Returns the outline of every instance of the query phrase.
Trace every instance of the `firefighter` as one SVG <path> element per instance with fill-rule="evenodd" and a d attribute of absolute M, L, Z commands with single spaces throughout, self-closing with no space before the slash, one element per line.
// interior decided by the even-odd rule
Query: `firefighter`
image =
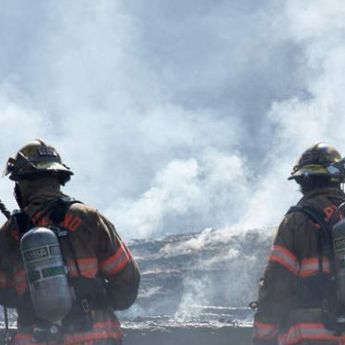
<path fill-rule="evenodd" d="M 331 226 L 344 216 L 344 212 L 338 207 L 345 201 L 345 195 L 341 188 L 345 177 L 344 172 L 334 167 L 342 162 L 339 152 L 329 145 L 318 143 L 307 149 L 301 156 L 288 179 L 298 183 L 303 196 L 299 202 L 287 212 L 278 229 L 265 270 L 264 275 L 259 284 L 259 292 L 258 307 L 254 320 L 253 343 L 257 345 L 277 344 L 282 345 L 305 344 L 326 345 L 345 344 L 345 333 L 339 326 L 336 316 L 337 300 L 337 293 L 334 273 L 332 267 L 332 252 L 330 234 Z"/>
<path fill-rule="evenodd" d="M 130 252 L 117 233 L 112 223 L 95 209 L 71 198 L 62 193 L 59 188 L 69 181 L 73 173 L 62 161 L 56 150 L 41 140 L 36 140 L 29 143 L 8 159 L 5 174 L 15 182 L 14 194 L 20 210 L 13 213 L 9 219 L 0 230 L 0 303 L 4 306 L 16 309 L 18 315 L 17 324 L 17 332 L 14 338 L 14 345 L 35 345 L 51 343 L 70 345 L 77 344 L 97 345 L 120 344 L 123 334 L 113 310 L 125 310 L 132 305 L 137 296 L 140 277 L 138 267 Z M 55 250 L 49 254 L 60 255 L 65 271 L 56 268 L 60 266 L 31 269 L 29 273 L 27 264 L 39 265 L 38 259 L 42 253 L 35 249 L 23 252 L 23 241 L 25 236 L 32 239 L 25 241 L 25 246 L 36 242 L 37 228 L 50 235 L 56 241 Z M 54 323 L 47 321 L 47 313 L 53 314 Z M 57 315 L 63 306 L 65 314 Z M 56 306 L 56 296 L 61 298 Z M 67 281 L 68 286 L 60 284 Z"/>

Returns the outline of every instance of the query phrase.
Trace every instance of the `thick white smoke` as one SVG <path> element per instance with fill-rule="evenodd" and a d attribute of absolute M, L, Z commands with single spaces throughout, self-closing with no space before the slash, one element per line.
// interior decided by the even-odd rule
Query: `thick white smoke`
<path fill-rule="evenodd" d="M 296 157 L 310 144 L 317 141 L 323 141 L 333 144 L 344 153 L 345 105 L 343 96 L 345 63 L 345 48 L 344 44 L 345 32 L 345 5 L 339 1 L 324 2 L 320 1 L 309 1 L 305 2 L 289 1 L 283 10 L 285 34 L 293 42 L 301 48 L 301 60 L 298 72 L 302 81 L 301 92 L 280 101 L 272 101 L 270 109 L 266 114 L 266 118 L 270 120 L 275 130 L 266 134 L 271 134 L 271 148 L 263 158 L 265 162 L 265 171 L 258 172 L 260 178 L 254 186 L 252 196 L 247 202 L 248 210 L 237 224 L 218 231 L 219 237 L 228 238 L 234 235 L 237 230 L 268 226 L 274 219 L 278 222 L 283 210 L 296 200 L 297 195 L 294 191 L 294 187 L 284 180 L 294 155 Z M 232 284 L 232 288 L 237 286 L 248 287 L 250 280 L 255 291 L 254 278 L 241 274 Z M 246 257 L 247 252 L 240 252 L 234 259 L 234 263 L 243 260 L 242 267 L 246 267 L 245 274 L 250 271 L 252 261 Z M 203 234 L 198 242 L 198 250 L 205 248 L 210 244 L 210 239 Z M 211 294 L 203 294 L 198 302 L 207 304 L 210 299 Z M 230 304 L 236 303 L 236 295 L 230 293 L 228 302 Z M 195 289 L 196 285 L 186 290 L 186 299 Z M 184 299 L 180 307 L 182 311 L 186 310 Z M 212 235 L 212 241 L 217 241 L 217 236 Z M 264 268 L 256 266 L 254 272 Z M 207 288 L 207 284 L 203 284 L 201 291 Z M 213 292 L 217 284 L 208 289 Z M 233 271 L 232 277 L 236 276 L 236 267 Z M 187 244 L 182 247 L 189 248 L 192 243 Z M 246 292 L 251 295 L 250 289 Z M 291 72 L 296 74 L 296 69 Z"/>
<path fill-rule="evenodd" d="M 297 187 L 286 179 L 295 160 L 306 147 L 317 141 L 325 141 L 335 145 L 344 152 L 343 135 L 345 126 L 343 114 L 345 107 L 342 92 L 344 84 L 344 5 L 339 1 L 249 1 L 178 0 L 173 2 L 156 0 L 144 4 L 140 1 L 118 1 L 102 0 L 92 3 L 62 0 L 54 3 L 39 1 L 26 5 L 18 1 L 0 1 L 2 10 L 0 14 L 2 51 L 0 61 L 0 160 L 4 163 L 8 156 L 29 139 L 41 137 L 56 146 L 66 162 L 76 173 L 65 191 L 98 207 L 111 218 L 125 237 L 161 236 L 166 233 L 197 231 L 209 226 L 228 229 L 258 228 L 276 225 L 290 204 L 298 198 Z M 4 178 L 0 184 L 1 198 L 14 208 L 10 183 Z"/>

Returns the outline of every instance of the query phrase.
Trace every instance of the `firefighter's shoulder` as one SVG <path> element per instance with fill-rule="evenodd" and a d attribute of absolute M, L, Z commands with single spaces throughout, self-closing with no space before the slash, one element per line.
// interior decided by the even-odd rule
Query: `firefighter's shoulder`
<path fill-rule="evenodd" d="M 284 216 L 284 217 L 281 223 L 281 226 L 286 226 L 288 227 L 297 225 L 301 223 L 305 222 L 306 218 L 304 214 L 301 212 L 293 210 L 294 211 L 289 210 Z"/>
<path fill-rule="evenodd" d="M 101 223 L 103 227 L 104 223 L 108 225 L 112 224 L 110 225 L 113 227 L 112 223 L 96 208 L 87 204 L 79 202 L 73 202 L 69 207 L 67 211 L 66 216 L 72 218 L 78 219 L 83 223 L 86 225 L 87 222 L 89 226 L 94 226 L 98 227 Z"/>
<path fill-rule="evenodd" d="M 18 224 L 20 221 L 21 216 L 26 217 L 21 220 L 26 222 L 27 218 L 23 213 L 18 211 L 14 211 L 11 215 L 6 221 L 6 222 L 1 225 L 0 230 L 0 236 L 12 235 L 10 236 L 12 237 L 16 237 L 16 235 L 19 239 L 19 228 Z"/>
<path fill-rule="evenodd" d="M 11 234 L 13 227 L 14 229 L 14 224 L 12 220 L 10 219 L 6 221 L 6 222 L 1 225 L 0 232 L 0 243 L 3 243 L 5 238 L 9 236 Z"/>
<path fill-rule="evenodd" d="M 282 233 L 287 232 L 289 233 L 297 231 L 306 227 L 306 226 L 310 220 L 307 214 L 298 210 L 299 209 L 290 209 L 285 215 L 279 227 L 278 232 Z"/>
<path fill-rule="evenodd" d="M 64 218 L 65 226 L 68 228 L 73 227 L 77 228 L 82 225 L 93 228 L 98 226 L 100 221 L 101 215 L 98 209 L 87 204 L 79 202 L 72 202 L 68 207 Z"/>
<path fill-rule="evenodd" d="M 97 215 L 99 214 L 99 210 L 98 209 L 94 207 L 79 201 L 74 201 L 76 202 L 71 203 L 69 207 L 67 212 L 69 213 L 80 214 L 84 214 Z"/>

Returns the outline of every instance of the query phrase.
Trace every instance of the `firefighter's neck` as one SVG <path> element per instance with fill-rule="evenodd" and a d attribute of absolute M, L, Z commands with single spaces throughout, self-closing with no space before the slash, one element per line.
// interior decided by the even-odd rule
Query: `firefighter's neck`
<path fill-rule="evenodd" d="M 22 208 L 26 207 L 30 203 L 43 195 L 56 195 L 60 193 L 60 185 L 59 180 L 55 177 L 50 176 L 46 176 L 41 178 L 33 180 L 22 180 L 17 182 L 19 188 L 21 201 L 19 206 Z"/>

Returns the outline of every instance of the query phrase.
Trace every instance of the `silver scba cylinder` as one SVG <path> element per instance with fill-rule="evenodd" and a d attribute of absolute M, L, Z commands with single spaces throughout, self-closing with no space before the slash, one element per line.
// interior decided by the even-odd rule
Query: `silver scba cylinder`
<path fill-rule="evenodd" d="M 343 305 L 345 305 L 345 220 L 341 220 L 341 221 L 334 225 L 332 230 L 333 244 L 334 253 L 335 265 L 337 284 L 337 290 L 338 298 Z"/>
<path fill-rule="evenodd" d="M 58 238 L 52 230 L 42 227 L 35 227 L 26 233 L 22 238 L 20 244 L 20 248 L 25 269 L 33 306 L 37 316 L 42 319 L 52 323 L 60 321 L 68 314 L 71 309 L 72 303 L 72 297 L 70 288 L 68 283 L 65 266 L 62 257 Z"/>

